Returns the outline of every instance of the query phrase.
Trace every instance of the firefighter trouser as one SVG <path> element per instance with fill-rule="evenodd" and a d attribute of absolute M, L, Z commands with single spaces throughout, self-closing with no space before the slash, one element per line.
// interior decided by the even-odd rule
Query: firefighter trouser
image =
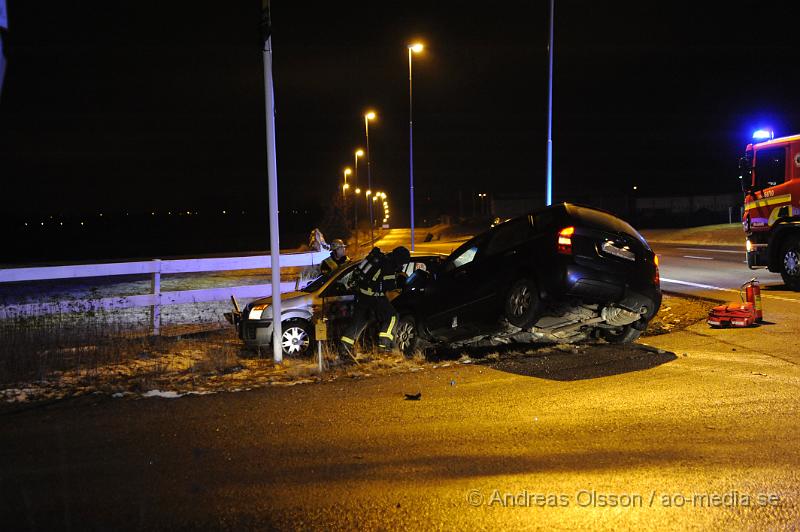
<path fill-rule="evenodd" d="M 352 350 L 356 342 L 363 331 L 372 321 L 377 321 L 379 329 L 378 342 L 382 348 L 391 349 L 394 343 L 394 331 L 397 320 L 397 315 L 394 309 L 385 296 L 362 296 L 357 299 L 354 309 L 352 320 L 344 329 L 341 341 L 348 349 Z"/>

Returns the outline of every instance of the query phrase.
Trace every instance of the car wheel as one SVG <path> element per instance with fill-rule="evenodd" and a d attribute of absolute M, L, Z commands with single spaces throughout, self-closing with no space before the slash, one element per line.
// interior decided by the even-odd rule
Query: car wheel
<path fill-rule="evenodd" d="M 418 335 L 415 320 L 410 316 L 402 316 L 397 323 L 394 334 L 396 346 L 406 357 L 412 357 L 418 349 Z"/>
<path fill-rule="evenodd" d="M 800 290 L 800 239 L 796 237 L 790 237 L 788 241 L 784 246 L 781 252 L 781 276 L 786 286 L 791 289 L 796 291 Z"/>
<path fill-rule="evenodd" d="M 614 344 L 628 344 L 637 340 L 643 332 L 632 325 L 634 324 L 630 324 L 625 326 L 613 329 L 603 329 L 601 332 L 601 336 L 606 342 Z"/>
<path fill-rule="evenodd" d="M 293 357 L 302 356 L 309 352 L 312 343 L 313 329 L 311 325 L 307 321 L 299 319 L 291 319 L 282 323 L 282 334 L 281 338 L 282 348 L 284 355 Z"/>
<path fill-rule="evenodd" d="M 505 316 L 509 323 L 517 327 L 524 329 L 531 327 L 538 320 L 539 300 L 538 290 L 535 283 L 529 279 L 520 279 L 511 286 L 506 297 L 505 304 Z"/>

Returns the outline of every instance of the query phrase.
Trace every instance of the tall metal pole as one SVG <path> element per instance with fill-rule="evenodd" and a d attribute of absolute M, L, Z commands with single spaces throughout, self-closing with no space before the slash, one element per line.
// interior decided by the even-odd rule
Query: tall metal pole
<path fill-rule="evenodd" d="M 368 190 L 372 191 L 371 172 L 370 146 L 369 144 L 369 128 L 368 126 L 369 120 L 366 114 L 364 118 L 365 122 L 366 142 L 366 156 L 367 162 L 368 184 Z M 372 202 L 367 201 L 368 207 L 370 226 L 370 242 L 374 245 L 373 226 L 373 213 Z"/>
<path fill-rule="evenodd" d="M 278 204 L 277 173 L 276 157 L 274 91 L 272 75 L 272 58 L 271 25 L 269 0 L 262 0 L 262 25 L 264 32 L 264 46 L 263 51 L 265 98 L 267 152 L 269 224 L 270 242 L 271 274 L 273 329 L 273 359 L 276 364 L 282 363 L 282 328 L 281 319 L 282 313 L 280 283 L 280 258 Z"/>
<path fill-rule="evenodd" d="M 552 205 L 552 131 L 552 122 L 553 108 L 552 104 L 553 98 L 553 58 L 554 0 L 550 0 L 549 38 L 548 55 L 548 116 L 547 139 L 546 187 L 546 205 Z"/>
<path fill-rule="evenodd" d="M 412 98 L 412 47 L 408 45 L 409 88 L 409 143 L 410 193 L 410 237 L 411 251 L 415 251 L 415 226 L 414 203 L 414 185 L 413 162 L 413 127 Z"/>
<path fill-rule="evenodd" d="M 358 246 L 358 194 L 355 194 L 353 202 L 354 206 L 354 227 L 356 243 L 356 246 Z M 354 187 L 358 190 L 358 151 L 356 151 L 354 155 Z"/>

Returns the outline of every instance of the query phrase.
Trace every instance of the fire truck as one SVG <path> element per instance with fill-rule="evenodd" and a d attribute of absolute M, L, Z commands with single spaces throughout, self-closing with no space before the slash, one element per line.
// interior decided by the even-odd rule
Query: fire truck
<path fill-rule="evenodd" d="M 788 288 L 800 291 L 800 135 L 774 138 L 771 131 L 759 130 L 754 135 L 753 142 L 747 146 L 745 157 L 740 159 L 740 177 L 744 194 L 743 226 L 746 236 L 747 264 L 752 269 L 767 267 L 772 272 L 779 272 Z"/>

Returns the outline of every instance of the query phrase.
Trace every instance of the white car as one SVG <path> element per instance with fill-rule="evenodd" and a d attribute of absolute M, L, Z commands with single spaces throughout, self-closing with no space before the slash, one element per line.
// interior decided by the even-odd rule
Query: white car
<path fill-rule="evenodd" d="M 298 291 L 283 294 L 281 299 L 282 345 L 284 356 L 301 356 L 314 346 L 314 323 L 321 318 L 327 318 L 328 338 L 337 340 L 345 321 L 351 316 L 355 297 L 348 283 L 358 262 L 349 262 L 327 275 L 318 277 Z M 271 346 L 273 330 L 272 297 L 266 297 L 249 302 L 241 311 L 235 311 L 226 317 L 237 327 L 239 336 L 249 348 L 265 348 Z M 419 268 L 431 269 L 445 257 L 438 255 L 414 256 L 411 261 L 403 266 L 403 271 L 409 275 Z"/>

